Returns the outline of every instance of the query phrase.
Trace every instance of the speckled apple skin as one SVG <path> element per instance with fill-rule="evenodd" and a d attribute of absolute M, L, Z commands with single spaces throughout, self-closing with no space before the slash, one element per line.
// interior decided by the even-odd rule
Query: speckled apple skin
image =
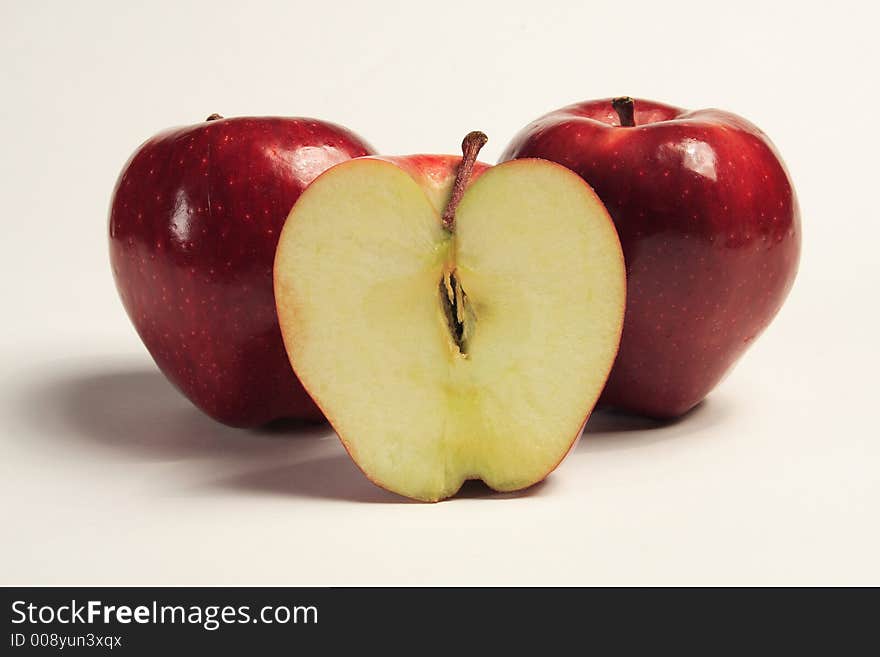
<path fill-rule="evenodd" d="M 542 117 L 525 128 L 509 145 L 500 161 L 533 156 L 558 162 L 582 176 L 604 201 L 619 233 L 627 267 L 627 306 L 620 350 L 600 404 L 655 417 L 679 417 L 704 399 L 775 316 L 793 284 L 798 265 L 801 240 L 799 208 L 793 186 L 782 160 L 767 136 L 749 122 L 733 114 L 715 109 L 691 111 L 649 101 L 635 99 L 635 127 L 621 127 L 610 98 L 572 105 Z"/>
<path fill-rule="evenodd" d="M 374 152 L 368 144 L 345 128 L 310 118 L 223 118 L 161 133 L 143 144 L 124 167 L 114 191 L 109 218 L 110 257 L 117 288 L 130 319 L 160 369 L 195 405 L 220 422 L 235 426 L 257 426 L 279 418 L 322 419 L 322 415 L 294 375 L 283 346 L 274 305 L 272 270 L 279 233 L 294 202 L 313 179 L 335 163 Z"/>

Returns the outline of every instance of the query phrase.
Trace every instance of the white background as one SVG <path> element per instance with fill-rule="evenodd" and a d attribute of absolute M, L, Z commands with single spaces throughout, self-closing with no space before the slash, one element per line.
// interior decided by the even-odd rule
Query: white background
<path fill-rule="evenodd" d="M 2 2 L 0 13 L 2 335 L 0 344 L 0 583 L 553 584 L 880 583 L 880 434 L 876 425 L 878 350 L 878 112 L 876 2 L 659 2 L 338 2 Z M 743 114 L 769 133 L 785 157 L 801 199 L 805 239 L 800 275 L 781 315 L 704 405 L 678 424 L 660 427 L 596 414 L 578 448 L 545 483 L 520 496 L 496 497 L 471 487 L 465 496 L 435 505 L 410 504 L 374 488 L 354 469 L 330 430 L 249 432 L 224 428 L 200 415 L 159 375 L 126 318 L 111 280 L 106 241 L 106 215 L 113 183 L 126 158 L 141 141 L 165 127 L 199 121 L 211 113 L 309 115 L 346 124 L 386 153 L 456 152 L 463 133 L 479 127 L 491 136 L 482 158 L 492 162 L 519 128 L 537 115 L 577 100 L 625 94 L 691 107 L 717 106 Z"/>

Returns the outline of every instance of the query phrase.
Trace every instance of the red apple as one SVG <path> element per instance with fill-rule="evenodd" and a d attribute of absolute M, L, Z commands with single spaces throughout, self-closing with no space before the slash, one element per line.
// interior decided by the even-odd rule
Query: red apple
<path fill-rule="evenodd" d="M 619 232 L 626 261 L 628 289 L 627 308 L 620 350 L 601 401 L 605 405 L 657 417 L 673 417 L 687 412 L 706 396 L 774 317 L 790 290 L 798 267 L 801 238 L 799 209 L 792 183 L 780 156 L 766 135 L 751 123 L 731 113 L 714 109 L 690 111 L 654 102 L 622 98 L 583 102 L 552 112 L 528 125 L 509 145 L 501 160 L 536 157 L 552 160 L 573 170 L 592 186 L 604 202 Z"/>
<path fill-rule="evenodd" d="M 196 406 L 215 419 L 234 426 L 256 426 L 281 417 L 318 419 L 322 416 L 293 373 L 283 347 L 273 296 L 272 267 L 279 234 L 289 211 L 305 187 L 324 170 L 337 163 L 373 152 L 367 143 L 343 127 L 309 118 L 228 118 L 212 115 L 206 122 L 161 133 L 143 144 L 125 165 L 114 191 L 109 220 L 111 264 L 119 292 L 129 317 L 160 369 Z"/>

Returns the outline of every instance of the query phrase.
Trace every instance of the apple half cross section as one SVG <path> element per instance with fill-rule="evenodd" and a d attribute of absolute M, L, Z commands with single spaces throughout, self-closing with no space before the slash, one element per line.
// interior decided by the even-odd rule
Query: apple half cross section
<path fill-rule="evenodd" d="M 541 481 L 557 466 L 576 441 L 604 385 L 618 350 L 625 304 L 625 272 L 619 239 L 605 207 L 584 180 L 560 165 L 537 159 L 517 160 L 491 167 L 474 162 L 486 135 L 471 132 L 463 142 L 464 157 L 422 155 L 399 158 L 360 158 L 334 166 L 310 185 L 295 204 L 281 234 L 275 261 L 275 296 L 281 329 L 293 369 L 333 426 L 351 457 L 371 481 L 390 491 L 418 500 L 435 501 L 454 495 L 466 479 L 480 479 L 498 492 L 521 489 Z"/>

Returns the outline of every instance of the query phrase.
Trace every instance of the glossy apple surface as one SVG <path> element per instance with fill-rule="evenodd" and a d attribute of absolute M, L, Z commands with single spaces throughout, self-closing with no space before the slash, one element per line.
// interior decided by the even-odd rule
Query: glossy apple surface
<path fill-rule="evenodd" d="M 283 417 L 321 419 L 321 414 L 296 379 L 283 348 L 273 297 L 272 268 L 278 237 L 288 213 L 305 187 L 326 168 L 343 161 L 373 152 L 369 145 L 347 129 L 312 118 L 219 118 L 159 134 L 142 145 L 124 167 L 114 191 L 109 221 L 111 263 L 118 290 L 129 317 L 160 369 L 198 408 L 217 420 L 234 426 L 255 426 Z"/>
<path fill-rule="evenodd" d="M 628 298 L 621 348 L 602 398 L 602 404 L 659 418 L 684 414 L 706 396 L 775 316 L 793 284 L 798 264 L 801 239 L 799 211 L 793 185 L 778 152 L 764 133 L 741 117 L 717 109 L 690 111 L 650 101 L 634 100 L 633 126 L 623 126 L 611 98 L 573 105 L 546 115 L 526 127 L 508 147 L 500 160 L 531 157 L 550 159 L 573 170 L 593 187 L 606 206 L 618 230 L 626 261 Z"/>

